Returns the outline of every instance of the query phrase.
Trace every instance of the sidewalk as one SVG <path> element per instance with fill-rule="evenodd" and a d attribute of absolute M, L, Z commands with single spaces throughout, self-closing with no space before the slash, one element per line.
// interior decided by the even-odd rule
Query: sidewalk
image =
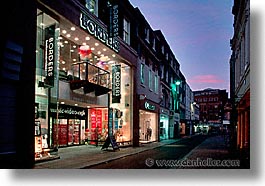
<path fill-rule="evenodd" d="M 161 146 L 173 143 L 180 139 L 174 140 L 164 140 L 160 142 L 156 142 L 145 144 L 143 144 L 139 147 L 128 147 L 122 148 L 118 151 L 111 151 L 112 147 L 109 147 L 109 150 L 101 150 L 101 146 L 95 147 L 97 146 L 88 145 L 76 146 L 64 148 L 59 148 L 58 152 L 59 158 L 52 160 L 43 162 L 39 162 L 35 164 L 35 169 L 78 169 L 110 161 L 121 158 L 127 156 L 135 154 L 155 148 Z"/>

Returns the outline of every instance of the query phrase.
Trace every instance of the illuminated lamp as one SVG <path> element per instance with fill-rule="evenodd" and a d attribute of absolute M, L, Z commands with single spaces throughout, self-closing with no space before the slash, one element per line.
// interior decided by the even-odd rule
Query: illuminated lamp
<path fill-rule="evenodd" d="M 88 61 L 89 59 L 90 57 L 91 59 L 91 54 L 92 52 L 90 48 L 88 47 L 90 46 L 84 45 L 79 47 L 79 51 L 80 59 L 84 61 Z"/>

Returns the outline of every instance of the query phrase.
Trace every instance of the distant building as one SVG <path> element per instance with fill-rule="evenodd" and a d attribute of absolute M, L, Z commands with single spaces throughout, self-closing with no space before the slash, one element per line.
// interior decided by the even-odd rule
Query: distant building
<path fill-rule="evenodd" d="M 228 94 L 226 90 L 214 89 L 204 89 L 206 90 L 194 91 L 194 98 L 196 103 L 199 104 L 200 110 L 200 123 L 217 124 L 222 124 L 222 122 L 224 118 L 224 107 L 227 102 L 228 98 Z"/>

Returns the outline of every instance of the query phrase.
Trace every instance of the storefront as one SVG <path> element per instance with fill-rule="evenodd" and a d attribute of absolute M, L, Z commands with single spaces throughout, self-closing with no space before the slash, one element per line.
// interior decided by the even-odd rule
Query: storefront
<path fill-rule="evenodd" d="M 158 141 L 158 129 L 159 107 L 157 104 L 150 101 L 144 100 L 141 101 L 141 106 L 139 112 L 139 122 L 140 120 L 139 127 L 139 139 L 140 143 L 146 143 L 156 141 Z"/>
<path fill-rule="evenodd" d="M 56 106 L 57 105 L 53 105 L 50 110 L 52 119 L 52 124 L 50 130 L 50 131 L 52 131 L 51 137 L 53 147 L 57 147 L 68 146 L 84 144 L 85 138 L 84 136 L 85 126 L 87 122 L 87 116 L 88 116 L 86 108 L 76 107 L 68 105 L 60 104 L 57 109 Z"/>
<path fill-rule="evenodd" d="M 36 125 L 40 126 L 43 142 L 42 148 L 55 148 L 65 146 L 88 144 L 94 144 L 98 141 L 103 143 L 107 137 L 108 129 L 112 131 L 119 145 L 129 145 L 132 140 L 132 106 L 132 69 L 129 62 L 124 59 L 119 55 L 120 45 L 119 41 L 114 38 L 108 38 L 108 32 L 104 25 L 87 11 L 81 10 L 79 6 L 72 5 L 71 9 L 68 13 L 55 6 L 47 8 L 43 3 L 37 11 L 37 32 L 36 55 L 37 60 L 35 101 L 38 106 L 38 116 L 36 120 Z M 114 113 L 111 117 L 114 126 L 110 129 L 108 123 L 109 117 L 109 109 L 113 109 Z"/>
<path fill-rule="evenodd" d="M 160 140 L 162 140 L 169 139 L 171 135 L 171 138 L 173 138 L 172 135 L 174 131 L 173 125 L 171 124 L 170 126 L 169 119 L 169 110 L 164 109 L 160 109 L 160 115 L 159 134 Z"/>

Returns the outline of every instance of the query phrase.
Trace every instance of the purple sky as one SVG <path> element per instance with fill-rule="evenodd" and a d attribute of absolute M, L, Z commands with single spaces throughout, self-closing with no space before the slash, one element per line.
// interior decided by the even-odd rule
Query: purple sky
<path fill-rule="evenodd" d="M 233 0 L 149 0 L 129 0 L 134 7 L 138 7 L 149 23 L 154 30 L 158 29 L 161 30 L 180 64 L 180 68 L 192 90 L 201 90 L 207 88 L 211 88 L 226 89 L 229 93 L 229 61 L 231 53 L 230 46 L 230 40 L 233 35 L 233 16 L 231 12 L 233 4 Z"/>

